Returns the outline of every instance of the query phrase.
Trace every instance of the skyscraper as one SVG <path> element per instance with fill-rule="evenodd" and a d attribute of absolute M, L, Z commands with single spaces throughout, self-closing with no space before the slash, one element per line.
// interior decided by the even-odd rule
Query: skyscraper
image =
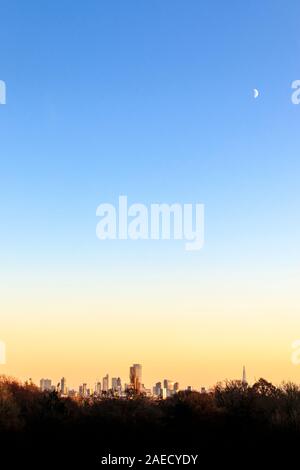
<path fill-rule="evenodd" d="M 162 393 L 162 384 L 161 382 L 157 382 L 153 388 L 153 394 L 157 397 L 161 397 Z"/>
<path fill-rule="evenodd" d="M 112 390 L 115 392 L 121 392 L 121 381 L 120 377 L 113 377 L 112 380 Z"/>
<path fill-rule="evenodd" d="M 67 394 L 67 390 L 66 381 L 65 377 L 62 377 L 60 384 L 60 388 L 61 392 L 62 395 L 66 395 Z"/>
<path fill-rule="evenodd" d="M 117 380 L 117 387 L 120 392 L 122 391 L 122 382 L 120 377 L 118 377 Z"/>
<path fill-rule="evenodd" d="M 96 394 L 99 396 L 101 395 L 101 382 L 97 382 L 95 389 Z"/>
<path fill-rule="evenodd" d="M 243 384 L 247 384 L 246 371 L 245 365 L 244 367 L 243 365 L 243 369 L 242 382 Z"/>
<path fill-rule="evenodd" d="M 174 382 L 167 379 L 164 379 L 164 388 L 165 388 L 170 391 L 172 391 L 174 388 Z"/>
<path fill-rule="evenodd" d="M 45 391 L 50 391 L 52 388 L 52 383 L 50 379 L 46 379 L 42 378 L 40 381 L 40 389 L 42 392 Z"/>
<path fill-rule="evenodd" d="M 140 364 L 132 364 L 134 365 L 130 367 L 130 382 L 131 386 L 136 392 L 140 392 L 142 387 L 142 365 Z"/>
<path fill-rule="evenodd" d="M 102 384 L 102 388 L 103 392 L 108 392 L 109 388 L 109 376 L 107 373 L 105 377 L 103 377 Z"/>
<path fill-rule="evenodd" d="M 115 391 L 117 390 L 117 379 L 118 378 L 114 377 L 112 379 L 112 390 Z"/>

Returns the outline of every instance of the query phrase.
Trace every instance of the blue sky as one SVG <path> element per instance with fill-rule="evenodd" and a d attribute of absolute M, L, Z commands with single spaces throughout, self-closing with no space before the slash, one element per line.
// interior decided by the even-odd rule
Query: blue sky
<path fill-rule="evenodd" d="M 0 108 L 1 164 L 1 238 L 3 267 L 59 264 L 69 266 L 74 260 L 97 269 L 101 261 L 126 265 L 129 257 L 137 265 L 151 255 L 155 266 L 183 263 L 186 267 L 220 265 L 229 270 L 232 263 L 252 263 L 257 266 L 260 259 L 271 266 L 275 263 L 298 263 L 299 153 L 298 134 L 300 107 L 291 104 L 291 82 L 300 77 L 299 3 L 295 1 L 224 2 L 174 1 L 50 2 L 5 1 L 1 3 L 0 76 L 7 83 L 7 105 Z M 206 207 L 206 245 L 202 253 L 191 256 L 184 253 L 182 245 L 162 242 L 101 244 L 95 237 L 96 207 L 102 202 L 115 202 L 119 194 L 127 194 L 131 202 L 203 202 Z M 252 91 L 256 86 L 261 92 L 259 99 L 253 100 Z"/>

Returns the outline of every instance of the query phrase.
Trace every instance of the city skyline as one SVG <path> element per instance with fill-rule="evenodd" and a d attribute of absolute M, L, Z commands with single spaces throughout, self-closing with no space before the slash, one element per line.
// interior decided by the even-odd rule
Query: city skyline
<path fill-rule="evenodd" d="M 167 368 L 158 362 L 154 367 L 152 360 L 143 363 L 146 365 L 145 383 L 148 385 L 156 382 L 159 376 L 162 380 L 167 377 L 171 380 L 178 380 L 180 384 L 191 385 L 197 389 L 201 389 L 202 385 L 208 388 L 219 381 L 229 380 L 240 376 L 241 362 L 238 356 L 235 360 L 235 366 L 225 364 L 223 359 L 211 374 L 208 374 L 208 361 L 198 367 L 198 361 L 194 362 L 192 357 L 187 363 L 175 364 L 170 360 Z M 291 345 L 290 349 L 287 353 L 289 361 L 285 368 L 285 374 L 281 374 L 278 370 L 276 375 L 272 374 L 268 366 L 255 369 L 253 367 L 253 362 L 249 355 L 247 363 L 251 365 L 250 381 L 253 382 L 259 377 L 264 377 L 274 383 L 280 384 L 283 380 L 284 382 L 293 381 L 297 384 L 300 380 L 300 375 L 296 373 L 299 369 L 300 360 L 296 359 L 300 356 L 299 348 L 295 350 L 295 346 Z M 49 360 L 46 368 L 49 373 L 45 374 L 45 365 L 39 365 L 37 372 L 33 375 L 31 367 L 27 369 L 27 373 L 20 367 L 12 368 L 10 362 L 10 355 L 8 354 L 4 363 L 0 365 L 0 375 L 5 375 L 14 377 L 24 382 L 32 379 L 34 383 L 39 383 L 40 378 L 46 375 L 50 377 L 55 377 L 60 380 L 61 376 L 62 368 L 57 366 L 55 361 Z M 68 381 L 72 388 L 76 387 L 79 383 L 84 382 L 91 385 L 97 382 L 100 377 L 97 373 L 99 366 L 93 368 L 90 364 L 80 363 L 76 365 L 71 359 L 64 368 L 68 377 Z M 112 371 L 109 375 L 110 378 L 115 377 L 128 377 L 128 361 L 125 359 L 121 360 L 117 358 L 112 368 L 111 362 L 108 358 L 106 369 Z M 294 374 L 286 374 L 287 370 L 294 371 Z M 59 362 L 64 362 L 62 357 Z M 263 357 L 260 364 L 264 363 Z M 220 373 L 216 373 L 216 368 Z"/>
<path fill-rule="evenodd" d="M 146 373 L 145 384 L 152 384 L 156 382 L 158 377 L 164 378 L 169 376 L 169 380 L 179 380 L 180 384 L 191 385 L 194 389 L 208 388 L 220 381 L 230 380 L 240 376 L 240 359 L 236 358 L 234 367 L 227 367 L 223 359 L 218 366 L 219 374 L 214 371 L 213 374 L 208 375 L 207 370 L 207 362 L 201 369 L 191 366 L 195 364 L 192 359 L 186 363 L 182 362 L 181 374 L 179 364 L 174 364 L 171 360 L 168 364 L 169 368 L 163 367 L 159 363 L 154 366 L 152 361 L 146 363 Z M 72 360 L 65 369 L 68 371 L 69 382 L 73 388 L 77 386 L 85 378 L 84 382 L 91 385 L 96 383 L 99 378 L 97 371 L 98 367 L 93 371 L 94 368 L 88 364 L 80 363 L 80 373 Z M 300 382 L 300 377 L 297 373 L 281 375 L 278 370 L 276 376 L 268 371 L 268 367 L 261 367 L 255 370 L 250 356 L 248 356 L 251 367 L 250 381 L 255 382 L 258 377 L 264 377 L 272 382 L 279 384 L 283 382 L 293 381 L 296 383 Z M 39 366 L 39 372 L 32 374 L 29 368 L 27 374 L 22 371 L 20 367 L 13 369 L 10 364 L 9 353 L 5 361 L 0 366 L 0 375 L 4 375 L 14 377 L 24 382 L 32 379 L 34 383 L 39 383 L 40 377 L 44 376 L 44 365 Z M 110 360 L 107 360 L 107 370 L 113 370 L 113 374 L 108 374 L 108 379 L 128 376 L 127 367 L 127 360 L 117 361 L 112 369 Z M 300 351 L 293 344 L 288 352 L 289 364 L 285 368 L 285 372 L 289 370 L 297 372 L 299 364 Z M 61 376 L 55 361 L 49 361 L 47 368 L 48 372 L 47 376 L 55 377 L 60 380 Z M 243 370 L 243 380 L 245 375 Z"/>
<path fill-rule="evenodd" d="M 81 381 L 77 386 L 73 384 L 70 387 L 65 376 L 56 381 L 46 376 L 46 375 L 37 382 L 30 377 L 23 382 L 31 382 L 39 386 L 42 391 L 56 390 L 63 394 L 67 394 L 65 390 L 79 392 L 79 395 L 84 395 L 84 391 L 90 390 L 94 393 L 101 392 L 115 391 L 120 390 L 124 391 L 128 388 L 132 388 L 138 393 L 140 393 L 151 390 L 153 391 L 159 384 L 161 388 L 178 391 L 181 390 L 196 390 L 201 391 L 208 390 L 218 382 L 225 382 L 228 380 L 241 380 L 242 383 L 248 384 L 245 364 L 242 369 L 241 378 L 227 378 L 218 380 L 213 384 L 197 387 L 192 384 L 186 384 L 181 387 L 179 381 L 168 378 L 161 379 L 160 381 L 154 383 L 149 387 L 143 383 L 142 374 L 142 365 L 136 363 L 129 367 L 129 374 L 127 380 L 118 376 L 110 376 L 108 372 L 103 378 L 98 377 L 94 382 L 90 383 L 86 381 Z M 138 369 L 138 373 L 137 371 L 133 369 Z M 19 380 L 16 376 L 15 379 Z"/>
<path fill-rule="evenodd" d="M 208 388 L 202 385 L 199 389 L 190 385 L 181 387 L 179 382 L 165 378 L 157 382 L 150 387 L 145 386 L 142 377 L 142 365 L 136 363 L 129 367 L 129 381 L 124 381 L 119 377 L 110 377 L 108 373 L 100 380 L 91 385 L 86 382 L 82 383 L 76 387 L 68 387 L 66 379 L 63 376 L 57 384 L 51 379 L 45 378 L 40 379 L 39 384 L 41 391 L 56 391 L 65 396 L 74 396 L 85 397 L 100 396 L 109 392 L 113 392 L 120 396 L 125 396 L 127 391 L 132 390 L 136 393 L 162 398 L 166 398 L 181 390 L 198 391 L 202 393 L 209 391 L 209 386 Z M 239 380 L 244 384 L 248 384 L 246 373 L 246 367 L 243 366 L 240 379 L 230 379 L 233 380 Z"/>

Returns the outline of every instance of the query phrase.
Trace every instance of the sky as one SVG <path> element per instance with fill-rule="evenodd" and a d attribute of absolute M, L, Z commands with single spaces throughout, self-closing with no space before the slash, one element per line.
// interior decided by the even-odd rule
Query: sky
<path fill-rule="evenodd" d="M 298 1 L 256 0 L 252 2 L 179 0 L 73 2 L 68 0 L 46 2 L 1 1 L 0 56 L 0 77 L 7 85 L 7 105 L 0 105 L 0 310 L 1 318 L 0 339 L 6 343 L 7 359 L 0 372 L 22 379 L 48 377 L 57 380 L 64 375 L 71 387 L 83 382 L 92 384 L 107 373 L 127 380 L 131 363 L 142 363 L 145 386 L 166 378 L 199 388 L 227 378 L 240 378 L 245 363 L 250 382 L 262 376 L 277 383 L 283 380 L 300 381 L 300 368 L 291 363 L 292 342 L 300 338 L 299 296 L 299 136 L 300 106 L 292 105 L 292 82 L 300 78 L 300 6 Z M 129 203 L 201 203 L 205 205 L 205 244 L 201 251 L 185 252 L 183 241 L 100 241 L 96 236 L 96 208 L 103 202 L 117 204 L 119 195 L 127 195 Z M 255 87 L 261 92 L 258 98 L 252 97 Z"/>

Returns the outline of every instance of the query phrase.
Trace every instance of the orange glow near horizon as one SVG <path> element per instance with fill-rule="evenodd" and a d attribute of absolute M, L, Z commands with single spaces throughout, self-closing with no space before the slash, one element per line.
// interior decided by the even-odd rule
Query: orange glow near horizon
<path fill-rule="evenodd" d="M 8 287 L 2 298 L 1 310 L 6 313 L 2 321 L 2 338 L 7 348 L 7 365 L 0 365 L 0 373 L 14 376 L 23 380 L 32 378 L 37 384 L 41 378 L 51 378 L 55 384 L 65 375 L 69 386 L 77 388 L 80 383 L 87 382 L 91 387 L 107 373 L 111 376 L 120 376 L 124 384 L 129 381 L 129 366 L 135 362 L 143 364 L 143 382 L 147 388 L 166 378 L 179 382 L 182 389 L 189 385 L 199 389 L 202 385 L 207 387 L 225 379 L 241 378 L 243 365 L 246 364 L 248 381 L 252 382 L 261 376 L 276 383 L 289 380 L 298 382 L 300 371 L 291 361 L 292 343 L 300 334 L 297 330 L 298 318 L 295 284 L 290 281 L 284 292 L 276 290 L 275 281 L 263 290 L 260 286 L 260 281 L 231 280 L 210 282 L 190 275 L 189 282 L 179 283 L 175 275 L 170 275 L 167 282 L 158 278 L 151 283 L 143 279 L 135 283 L 130 278 L 116 285 L 111 278 L 86 280 L 85 284 L 71 277 L 68 285 L 47 280 L 27 280 L 27 286 L 15 286 L 16 297 Z"/>

